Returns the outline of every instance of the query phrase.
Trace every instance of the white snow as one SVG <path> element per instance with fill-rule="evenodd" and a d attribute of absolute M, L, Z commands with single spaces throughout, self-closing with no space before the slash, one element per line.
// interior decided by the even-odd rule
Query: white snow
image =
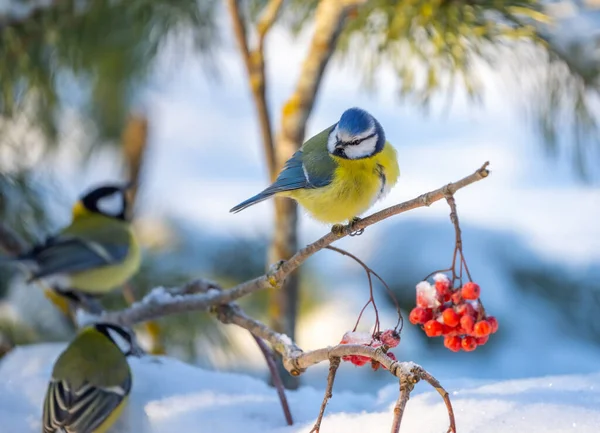
<path fill-rule="evenodd" d="M 169 358 L 147 358 L 131 360 L 134 383 L 128 406 L 120 420 L 110 433 L 190 433 L 207 432 L 234 433 L 308 433 L 318 413 L 323 391 L 305 387 L 288 395 L 296 425 L 286 427 L 274 390 L 261 381 L 242 375 L 203 370 Z M 516 432 L 539 433 L 597 433 L 600 428 L 600 374 L 561 376 L 485 383 L 455 379 L 446 383 L 455 408 L 459 433 L 512 433 Z M 44 344 L 16 348 L 0 364 L 0 433 L 38 433 L 40 428 L 41 407 L 53 362 L 63 348 L 64 344 Z M 385 432 L 390 428 L 393 406 L 397 397 L 398 386 L 390 375 L 388 384 L 376 395 L 335 391 L 322 425 L 322 433 Z M 420 383 L 407 406 L 401 433 L 438 433 L 447 430 L 447 416 L 440 396 L 426 384 Z M 345 364 L 340 369 L 356 368 Z"/>
<path fill-rule="evenodd" d="M 417 296 L 421 298 L 427 305 L 427 307 L 431 308 L 436 307 L 440 305 L 440 303 L 437 299 L 437 292 L 434 286 L 432 286 L 429 282 L 425 281 L 420 281 L 416 286 L 416 290 Z"/>

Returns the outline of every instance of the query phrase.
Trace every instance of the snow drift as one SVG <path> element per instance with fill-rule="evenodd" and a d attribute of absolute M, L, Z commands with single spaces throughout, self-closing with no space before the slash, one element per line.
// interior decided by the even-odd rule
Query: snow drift
<path fill-rule="evenodd" d="M 147 357 L 132 360 L 134 383 L 129 404 L 122 418 L 110 433 L 199 433 L 203 432 L 238 433 L 309 433 L 317 414 L 322 398 L 322 389 L 303 388 L 288 395 L 296 424 L 291 427 L 286 426 L 275 392 L 263 382 L 248 376 L 203 370 L 167 357 Z M 452 395 L 459 433 L 563 433 L 567 432 L 596 433 L 600 431 L 600 374 L 549 377 L 497 382 L 458 380 L 448 381 L 444 384 Z M 54 360 L 65 346 L 61 344 L 42 344 L 16 348 L 0 364 L 0 433 L 39 433 L 42 403 Z M 390 375 L 390 383 L 375 395 L 335 391 L 322 426 L 322 433 L 387 432 L 391 424 L 393 406 L 397 397 L 398 385 Z M 409 401 L 401 433 L 439 433 L 447 430 L 447 415 L 439 395 L 425 384 L 419 384 L 413 398 Z M 344 364 L 341 369 L 356 368 Z"/>

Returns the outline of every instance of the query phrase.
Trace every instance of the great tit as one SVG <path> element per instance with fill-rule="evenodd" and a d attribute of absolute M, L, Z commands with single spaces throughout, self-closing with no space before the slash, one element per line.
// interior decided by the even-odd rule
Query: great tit
<path fill-rule="evenodd" d="M 343 113 L 339 121 L 308 140 L 286 163 L 274 183 L 263 191 L 234 207 L 229 212 L 238 212 L 252 205 L 276 195 L 294 198 L 317 220 L 326 223 L 341 223 L 354 220 L 366 211 L 395 185 L 399 176 L 399 169 L 396 151 L 386 140 L 383 128 L 375 118 L 363 109 L 357 108 L 350 108 Z"/>
<path fill-rule="evenodd" d="M 127 218 L 128 202 L 126 191 L 129 186 L 105 185 L 97 188 L 84 195 L 73 207 L 71 224 L 58 233 L 15 259 L 31 271 L 30 281 L 45 279 L 52 288 L 62 295 L 78 298 L 79 294 L 96 296 L 104 294 L 118 287 L 124 283 L 138 271 L 141 259 L 140 248 Z"/>
<path fill-rule="evenodd" d="M 117 325 L 108 323 L 96 323 L 82 329 L 56 361 L 44 401 L 42 433 L 104 433 L 116 422 L 125 405 L 132 386 L 132 374 L 126 357 L 130 355 L 140 355 L 140 350 L 132 331 Z"/>

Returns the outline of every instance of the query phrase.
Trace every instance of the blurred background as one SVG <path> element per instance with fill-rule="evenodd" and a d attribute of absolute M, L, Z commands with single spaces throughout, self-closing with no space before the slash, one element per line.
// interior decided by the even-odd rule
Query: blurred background
<path fill-rule="evenodd" d="M 489 160 L 492 176 L 456 194 L 466 257 L 474 280 L 480 284 L 488 313 L 498 317 L 501 330 L 473 353 L 452 353 L 406 321 L 396 356 L 420 363 L 440 379 L 495 379 L 596 371 L 600 362 L 600 146 L 597 126 L 600 64 L 600 3 L 594 0 L 546 2 L 530 0 L 433 1 L 243 0 L 65 0 L 23 1 L 0 0 L 0 222 L 30 242 L 38 241 L 69 222 L 71 205 L 83 191 L 103 182 L 136 179 L 134 223 L 145 249 L 143 267 L 125 294 L 118 292 L 105 299 L 107 308 L 122 308 L 158 285 L 173 286 L 202 275 L 228 287 L 263 273 L 267 266 L 326 233 L 330 227 L 316 223 L 288 202 L 268 201 L 233 216 L 229 208 L 266 187 L 270 177 L 305 139 L 337 121 L 344 109 L 358 105 L 376 115 L 399 154 L 402 177 L 392 193 L 374 209 L 386 207 L 466 176 Z M 240 302 L 250 314 L 295 337 L 304 350 L 336 344 L 351 327 L 368 296 L 367 277 L 356 263 L 329 250 L 315 254 L 282 291 L 257 293 Z M 446 203 L 440 202 L 369 227 L 362 236 L 342 240 L 338 245 L 356 254 L 389 283 L 407 316 L 415 301 L 415 284 L 432 271 L 450 266 L 455 237 Z M 166 318 L 137 330 L 147 348 L 208 368 L 267 376 L 264 360 L 247 332 L 219 324 L 204 312 Z M 21 275 L 6 267 L 0 268 L 0 354 L 19 344 L 68 340 L 74 333 L 73 323 L 55 308 L 38 287 L 25 285 Z M 388 375 L 348 365 L 341 369 L 337 387 L 374 393 Z M 392 303 L 378 286 L 378 301 L 386 328 L 397 321 Z M 302 383 L 323 387 L 326 366 L 309 370 Z M 370 330 L 373 315 L 364 315 L 362 330 Z M 286 221 L 293 231 L 275 231 Z"/>

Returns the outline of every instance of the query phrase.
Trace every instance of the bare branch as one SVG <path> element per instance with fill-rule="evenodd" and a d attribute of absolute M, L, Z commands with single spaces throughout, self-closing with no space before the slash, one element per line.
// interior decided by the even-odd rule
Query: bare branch
<path fill-rule="evenodd" d="M 312 429 L 309 433 L 319 433 L 322 420 L 328 401 L 332 398 L 333 388 L 336 373 L 338 368 L 340 364 L 340 358 L 330 358 L 330 364 L 327 382 L 327 386 L 325 392 L 324 398 L 320 408 L 320 411 L 317 419 Z"/>
<path fill-rule="evenodd" d="M 281 135 L 278 145 L 278 161 L 280 165 L 292 155 L 303 142 L 307 120 L 312 110 L 325 69 L 334 51 L 348 11 L 352 8 L 365 3 L 367 0 L 320 0 L 315 13 L 315 27 L 309 49 L 301 68 L 298 81 L 295 90 L 283 108 Z"/>
<path fill-rule="evenodd" d="M 406 405 L 410 397 L 410 394 L 414 388 L 415 383 L 408 382 L 401 379 L 400 381 L 400 391 L 399 396 L 393 411 L 394 415 L 391 429 L 391 433 L 397 433 L 399 432 L 402 419 Z"/>
<path fill-rule="evenodd" d="M 250 293 L 280 286 L 289 274 L 299 267 L 311 256 L 336 241 L 348 235 L 351 230 L 363 229 L 380 221 L 416 208 L 427 206 L 444 198 L 448 190 L 453 193 L 488 176 L 487 162 L 482 167 L 470 175 L 458 181 L 419 196 L 413 199 L 385 209 L 371 215 L 353 224 L 352 228 L 348 227 L 340 234 L 329 233 L 296 253 L 289 260 L 280 262 L 267 274 L 240 284 L 228 290 L 221 290 L 213 283 L 202 280 L 193 281 L 182 287 L 172 289 L 158 288 L 153 290 L 141 301 L 122 311 L 106 313 L 102 319 L 127 326 L 135 323 L 149 320 L 168 315 L 185 312 L 207 310 L 213 306 L 229 303 Z M 202 292 L 196 291 L 190 294 L 190 288 L 199 285 L 204 285 L 206 290 Z"/>
<path fill-rule="evenodd" d="M 249 45 L 246 26 L 240 9 L 239 0 L 228 0 L 227 5 L 232 21 L 234 33 L 246 68 L 255 106 L 257 111 L 258 118 L 262 137 L 262 141 L 270 179 L 274 179 L 276 173 L 275 160 L 275 150 L 269 109 L 266 99 L 266 78 L 264 60 L 264 41 L 277 16 L 283 0 L 271 0 L 265 8 L 263 15 L 257 26 L 258 44 L 255 49 L 251 49 Z"/>
<path fill-rule="evenodd" d="M 264 45 L 264 40 L 267 34 L 273 25 L 278 15 L 284 0 L 271 0 L 265 7 L 261 15 L 261 17 L 256 27 L 257 28 L 258 38 L 257 51 L 263 53 Z"/>
<path fill-rule="evenodd" d="M 274 385 L 277 391 L 285 418 L 288 425 L 293 425 L 293 420 L 290 408 L 287 399 L 282 379 L 276 364 L 274 356 L 272 352 L 262 339 L 251 334 L 262 353 L 265 359 L 273 380 Z"/>
<path fill-rule="evenodd" d="M 488 161 L 483 166 L 470 175 L 460 180 L 419 196 L 411 200 L 384 209 L 354 223 L 351 227 L 346 225 L 346 231 L 340 234 L 336 233 L 330 233 L 326 235 L 299 251 L 287 261 L 283 262 L 278 271 L 274 273 L 273 277 L 276 282 L 278 282 L 287 275 L 299 266 L 310 256 L 341 238 L 345 237 L 353 231 L 364 229 L 387 218 L 421 207 L 429 206 L 435 202 L 444 199 L 448 190 L 453 194 L 460 189 L 483 179 L 489 176 Z"/>

